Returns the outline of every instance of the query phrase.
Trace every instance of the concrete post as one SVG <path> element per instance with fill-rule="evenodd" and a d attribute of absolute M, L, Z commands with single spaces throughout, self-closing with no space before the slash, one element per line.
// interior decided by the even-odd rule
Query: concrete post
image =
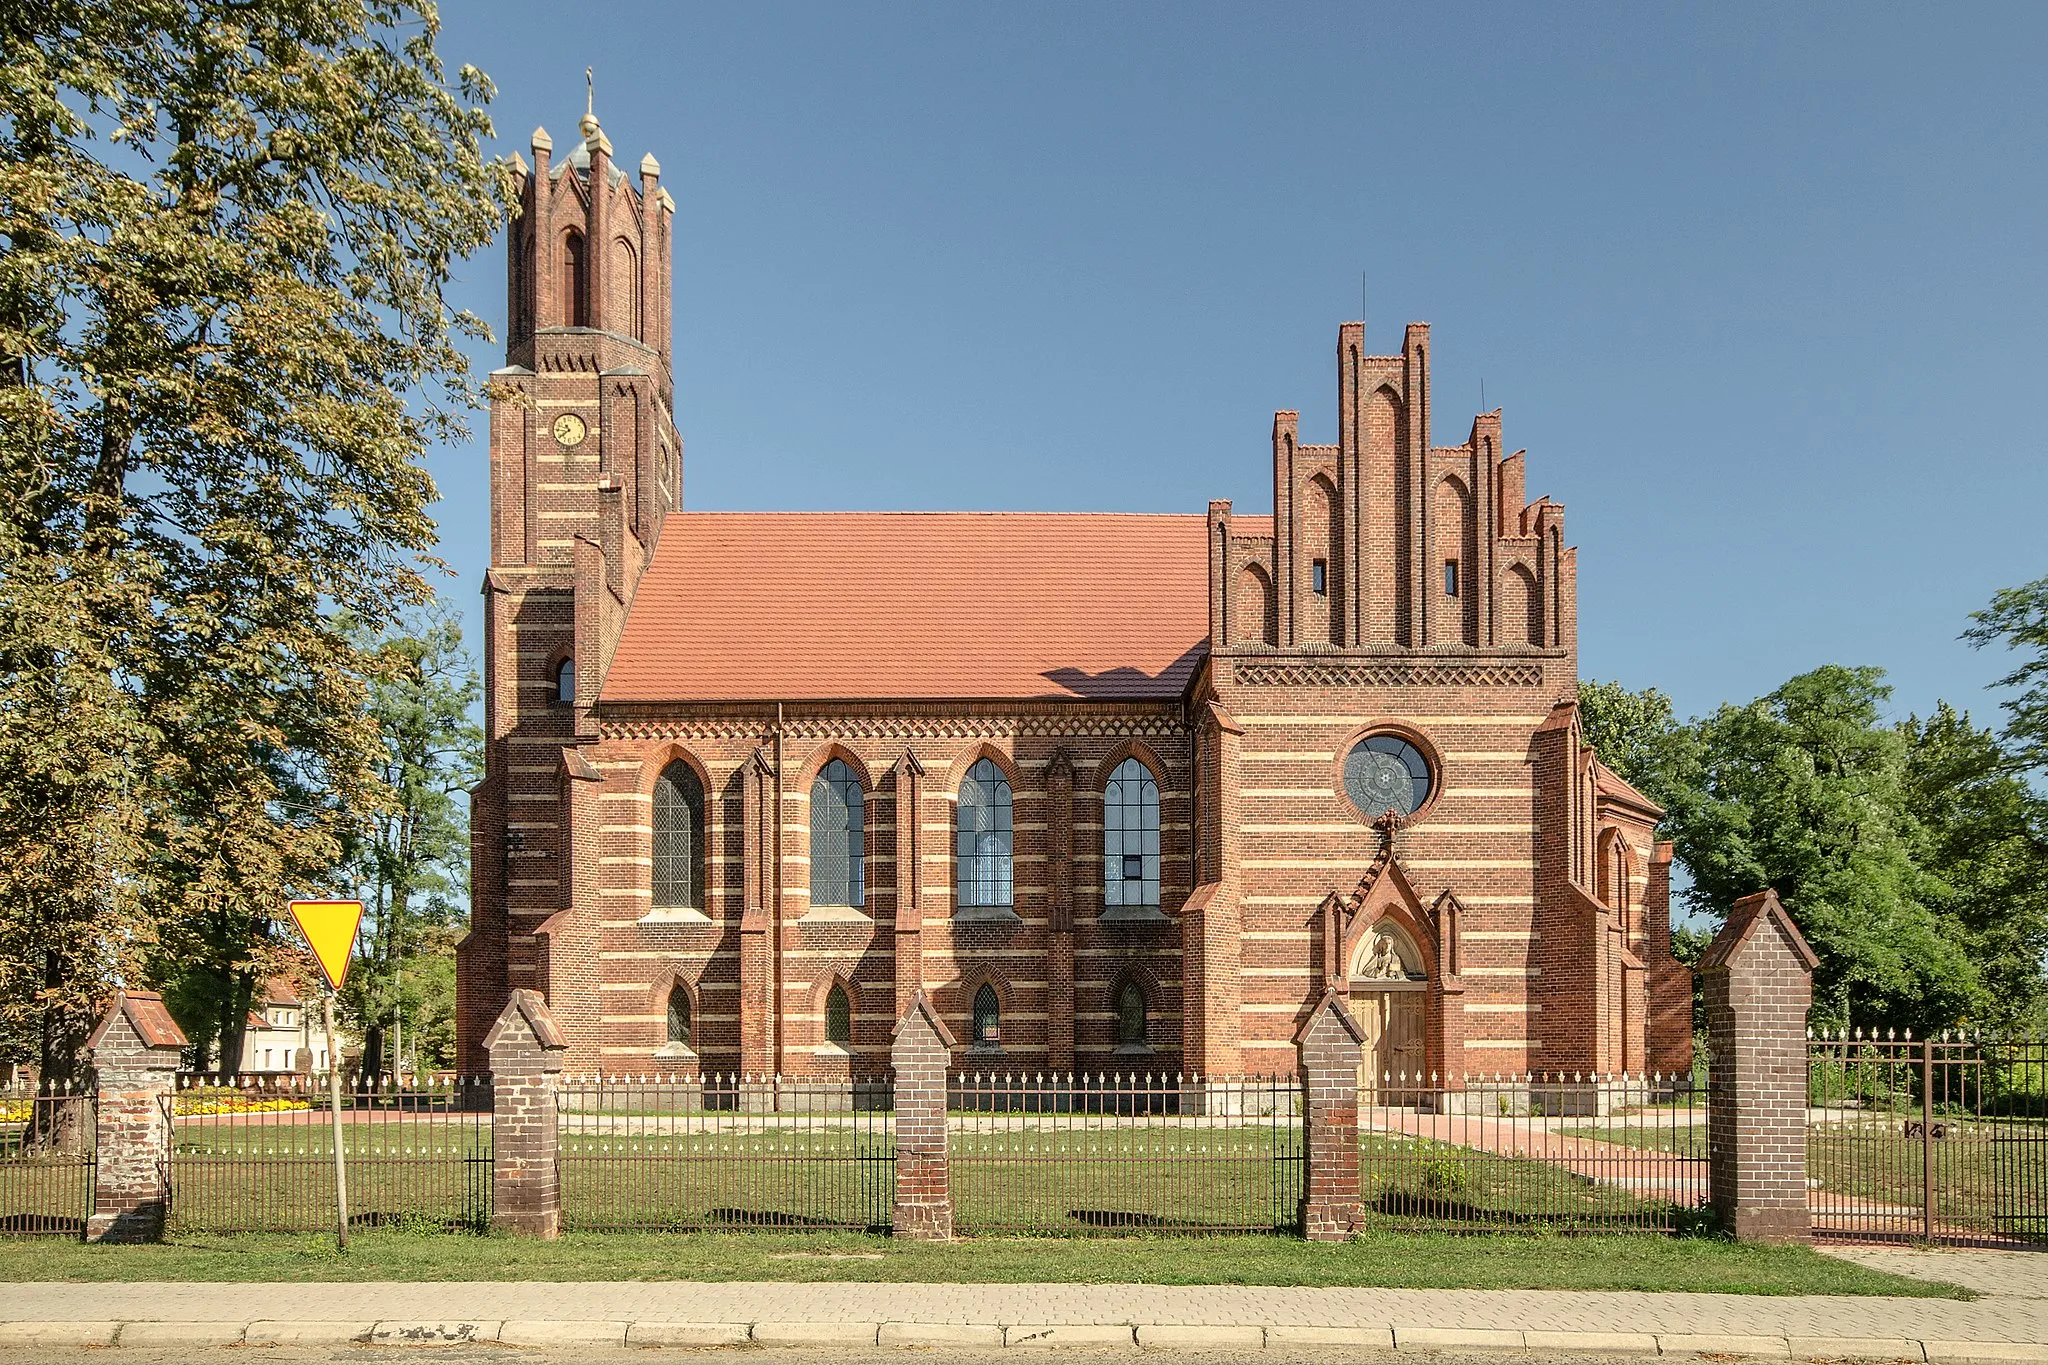
<path fill-rule="evenodd" d="M 1305 1179 L 1301 1211 L 1303 1234 L 1310 1241 L 1342 1241 L 1356 1233 L 1363 1224 L 1358 1127 L 1358 1075 L 1363 1037 L 1342 996 L 1328 990 L 1295 1037 L 1307 1099 L 1304 1118 Z"/>
<path fill-rule="evenodd" d="M 894 1073 L 895 1189 L 892 1223 L 895 1236 L 927 1240 L 948 1240 L 952 1235 L 953 1221 L 950 1195 L 946 1119 L 946 1077 L 956 1040 L 919 988 L 895 1029 L 891 1058 Z"/>
<path fill-rule="evenodd" d="M 556 1084 L 568 1043 L 537 991 L 514 990 L 484 1041 L 491 1063 L 493 1099 L 493 1226 L 509 1232 L 551 1239 L 559 1236 L 558 1123 Z"/>
<path fill-rule="evenodd" d="M 187 1041 L 156 992 L 120 991 L 88 1043 L 97 1080 L 94 1207 L 87 1224 L 86 1240 L 116 1242 L 154 1241 L 162 1236 L 170 1196 L 171 1104 L 181 1050 Z"/>
<path fill-rule="evenodd" d="M 1806 1113 L 1808 1089 L 1806 1021 L 1816 957 L 1772 891 L 1765 891 L 1736 902 L 1722 930 L 1700 960 L 1709 1030 L 1708 1116 L 1711 1202 L 1723 1227 L 1742 1241 L 1805 1242 L 1812 1238 L 1807 1186 Z"/>

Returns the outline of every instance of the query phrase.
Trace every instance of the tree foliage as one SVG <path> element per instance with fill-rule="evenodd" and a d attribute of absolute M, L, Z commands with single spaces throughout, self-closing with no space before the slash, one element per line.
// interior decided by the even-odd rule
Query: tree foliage
<path fill-rule="evenodd" d="M 428 444 L 456 436 L 474 395 L 458 340 L 484 330 L 444 301 L 451 263 L 488 243 L 502 214 L 503 180 L 481 155 L 489 82 L 467 67 L 450 83 L 436 53 L 432 6 L 372 0 L 21 0 L 0 7 L 0 644 L 0 976 L 0 1045 L 66 1075 L 108 986 L 156 960 L 203 953 L 246 980 L 267 970 L 265 922 L 291 893 L 322 887 L 360 813 L 382 806 L 379 738 L 365 689 L 394 664 L 341 628 L 343 612 L 371 621 L 427 597 L 433 486 L 422 464 Z"/>
<path fill-rule="evenodd" d="M 468 826 L 465 794 L 482 776 L 482 731 L 470 715 L 482 692 L 473 661 L 463 649 L 460 625 L 453 612 L 437 605 L 378 635 L 364 628 L 359 642 L 393 661 L 372 691 L 371 708 L 384 742 L 379 776 L 396 799 L 370 815 L 352 842 L 344 874 L 349 893 L 365 902 L 366 913 L 343 1003 L 350 1021 L 363 1039 L 364 1072 L 372 1077 L 421 1059 L 438 1068 L 453 1059 L 453 943 L 468 914 Z"/>

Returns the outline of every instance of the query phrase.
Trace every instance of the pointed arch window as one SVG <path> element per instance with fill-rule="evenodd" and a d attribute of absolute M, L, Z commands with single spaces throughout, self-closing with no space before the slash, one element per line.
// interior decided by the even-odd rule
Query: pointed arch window
<path fill-rule="evenodd" d="M 677 760 L 668 764 L 657 780 L 653 795 L 652 904 L 655 909 L 704 909 L 704 795 L 701 781 L 691 765 Z"/>
<path fill-rule="evenodd" d="M 972 1002 L 972 1046 L 983 1049 L 997 1049 L 1000 1045 L 1000 1003 L 996 992 L 991 984 L 983 983 L 977 991 Z"/>
<path fill-rule="evenodd" d="M 687 1048 L 692 1041 L 693 1014 L 691 1000 L 686 987 L 678 981 L 669 990 L 666 1003 L 666 1040 L 670 1045 Z"/>
<path fill-rule="evenodd" d="M 581 232 L 571 229 L 563 236 L 563 267 L 561 283 L 564 297 L 563 313 L 565 325 L 572 327 L 587 327 L 589 323 L 588 271 L 584 237 Z"/>
<path fill-rule="evenodd" d="M 848 764 L 836 758 L 826 763 L 813 781 L 811 795 L 811 906 L 860 907 L 864 906 L 864 796 L 859 779 Z"/>
<path fill-rule="evenodd" d="M 1137 1049 L 1148 1045 L 1148 1009 L 1144 989 L 1138 981 L 1127 978 L 1118 987 L 1114 1001 L 1117 1023 L 1117 1041 L 1120 1049 Z"/>
<path fill-rule="evenodd" d="M 840 984 L 834 984 L 826 996 L 824 1026 L 825 1038 L 828 1043 L 849 1046 L 852 1040 L 851 1009 L 850 999 L 846 988 Z"/>
<path fill-rule="evenodd" d="M 1104 902 L 1109 909 L 1157 909 L 1160 904 L 1160 816 L 1158 787 L 1152 772 L 1136 757 L 1125 759 L 1113 772 L 1104 792 Z"/>
<path fill-rule="evenodd" d="M 986 756 L 975 763 L 960 786 L 956 822 L 956 907 L 1010 907 L 1013 903 L 1013 822 L 1012 789 L 999 767 Z"/>
<path fill-rule="evenodd" d="M 563 658 L 557 665 L 554 682 L 556 702 L 564 705 L 573 704 L 575 697 L 575 672 L 573 655 Z"/>

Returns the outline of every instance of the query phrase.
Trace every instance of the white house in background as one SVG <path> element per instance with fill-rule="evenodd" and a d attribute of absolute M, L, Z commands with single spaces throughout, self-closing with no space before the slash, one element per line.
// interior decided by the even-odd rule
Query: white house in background
<path fill-rule="evenodd" d="M 314 1013 L 288 980 L 276 976 L 264 983 L 259 999 L 254 1002 L 245 1024 L 240 1072 L 249 1075 L 325 1072 L 329 1064 L 324 1029 L 316 1021 Z M 347 1039 L 339 1040 L 346 1052 Z"/>

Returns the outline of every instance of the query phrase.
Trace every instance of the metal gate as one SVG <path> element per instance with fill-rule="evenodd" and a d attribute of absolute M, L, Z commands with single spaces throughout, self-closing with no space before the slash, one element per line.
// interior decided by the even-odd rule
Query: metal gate
<path fill-rule="evenodd" d="M 92 1207 L 96 1159 L 96 1114 L 93 1096 L 88 1093 L 38 1093 L 24 1089 L 0 1091 L 0 1236 L 82 1236 Z"/>
<path fill-rule="evenodd" d="M 1948 1035 L 1922 1039 L 1851 1032 L 1809 1042 L 1808 1169 L 1815 1233 L 1834 1237 L 1906 1239 L 1934 1242 L 2048 1242 L 2048 1039 Z"/>

